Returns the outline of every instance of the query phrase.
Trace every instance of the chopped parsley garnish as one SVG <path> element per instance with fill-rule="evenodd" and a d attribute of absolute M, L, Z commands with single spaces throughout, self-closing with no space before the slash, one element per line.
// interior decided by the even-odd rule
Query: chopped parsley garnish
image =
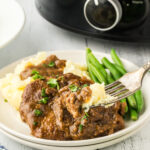
<path fill-rule="evenodd" d="M 85 114 L 82 118 L 81 120 L 87 119 L 87 121 L 89 116 L 87 112 L 85 112 Z"/>
<path fill-rule="evenodd" d="M 32 77 L 34 80 L 39 79 L 44 80 L 46 78 L 38 74 L 36 74 L 33 76 Z"/>
<path fill-rule="evenodd" d="M 56 75 L 56 78 L 60 77 L 58 76 L 60 75 Z"/>
<path fill-rule="evenodd" d="M 43 104 L 47 104 L 48 102 L 48 97 L 43 97 L 45 98 L 42 98 L 39 102 Z"/>
<path fill-rule="evenodd" d="M 61 75 L 60 80 L 64 80 L 64 76 L 62 76 Z"/>
<path fill-rule="evenodd" d="M 48 67 L 48 65 L 47 64 L 43 64 L 44 67 Z"/>
<path fill-rule="evenodd" d="M 37 124 L 39 123 L 34 121 L 33 124 L 35 126 L 39 125 Z"/>
<path fill-rule="evenodd" d="M 72 92 L 76 92 L 78 89 L 79 88 L 75 85 L 70 85 L 69 88 Z"/>
<path fill-rule="evenodd" d="M 47 95 L 45 91 L 45 88 L 42 88 L 41 95 L 42 97 L 46 97 Z"/>
<path fill-rule="evenodd" d="M 57 81 L 57 79 L 50 78 L 52 79 L 49 79 L 47 83 L 50 87 L 55 88 L 56 86 L 58 91 L 60 89 L 59 85 Z"/>
<path fill-rule="evenodd" d="M 32 75 L 38 74 L 40 73 L 36 70 L 32 70 L 32 74 L 31 72 Z"/>
<path fill-rule="evenodd" d="M 6 99 L 4 99 L 4 102 L 7 103 L 9 101 Z"/>
<path fill-rule="evenodd" d="M 37 117 L 41 115 L 42 115 L 42 111 L 38 109 L 35 109 L 34 112 L 35 116 L 37 116 Z"/>
<path fill-rule="evenodd" d="M 82 117 L 81 122 L 85 119 L 87 119 L 87 121 L 89 116 L 87 112 L 84 113 L 86 114 Z M 79 127 L 80 133 L 83 129 L 83 126 L 85 125 L 81 124 L 80 123 Z"/>
<path fill-rule="evenodd" d="M 79 87 L 78 90 L 81 90 L 81 87 Z"/>
<path fill-rule="evenodd" d="M 50 67 L 52 67 L 56 64 L 54 62 L 50 62 L 48 65 Z"/>
<path fill-rule="evenodd" d="M 79 126 L 79 130 L 82 131 L 83 129 L 83 125 L 81 123 Z"/>
<path fill-rule="evenodd" d="M 82 86 L 83 88 L 88 86 L 89 85 L 85 84 Z"/>
<path fill-rule="evenodd" d="M 87 112 L 86 111 L 85 114 L 88 118 L 89 116 Z"/>
<path fill-rule="evenodd" d="M 42 76 L 41 76 L 38 71 L 34 70 L 33 70 L 31 74 L 32 74 L 32 77 L 35 81 L 37 79 L 41 79 L 42 80 L 46 78 Z"/>

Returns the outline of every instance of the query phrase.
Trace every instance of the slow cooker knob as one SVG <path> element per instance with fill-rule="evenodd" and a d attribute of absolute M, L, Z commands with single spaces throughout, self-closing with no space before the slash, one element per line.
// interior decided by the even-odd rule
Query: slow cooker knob
<path fill-rule="evenodd" d="M 96 29 L 97 30 L 103 31 L 107 31 L 113 29 L 119 22 L 122 16 L 122 8 L 120 2 L 117 0 L 88 0 L 85 2 L 84 9 L 84 14 L 85 18 L 89 25 Z"/>

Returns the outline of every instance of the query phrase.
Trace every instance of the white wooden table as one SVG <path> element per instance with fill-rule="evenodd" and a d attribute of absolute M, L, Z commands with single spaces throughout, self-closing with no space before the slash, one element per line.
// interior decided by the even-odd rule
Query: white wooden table
<path fill-rule="evenodd" d="M 61 50 L 79 50 L 84 49 L 88 46 L 93 50 L 100 50 L 104 52 L 109 53 L 111 48 L 115 48 L 121 56 L 139 65 L 144 64 L 150 57 L 150 44 L 138 44 L 140 43 L 135 44 L 116 42 L 99 40 L 97 39 L 89 38 L 76 34 L 63 30 L 49 23 L 42 18 L 37 12 L 34 4 L 34 0 L 17 0 L 24 8 L 26 15 L 26 22 L 25 27 L 23 31 L 17 38 L 17 39 L 12 42 L 6 47 L 0 50 L 0 68 L 18 59 L 35 53 L 38 51 Z M 141 130 L 136 134 L 128 139 L 120 143 L 104 149 L 105 150 L 150 150 L 150 120 L 149 123 Z M 33 149 L 20 144 L 13 141 L 2 134 L 0 134 L 0 144 L 4 145 L 8 150 L 33 150 Z"/>

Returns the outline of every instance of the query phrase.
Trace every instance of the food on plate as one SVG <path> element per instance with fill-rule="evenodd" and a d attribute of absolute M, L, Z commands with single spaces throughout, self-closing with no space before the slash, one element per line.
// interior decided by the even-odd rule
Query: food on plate
<path fill-rule="evenodd" d="M 43 60 L 47 58 L 46 53 L 42 52 L 40 53 L 39 53 L 35 56 L 29 59 L 25 60 L 24 60 L 19 64 L 15 68 L 13 73 L 8 73 L 4 78 L 0 79 L 0 91 L 5 99 L 7 99 L 8 103 L 12 105 L 14 108 L 18 110 L 20 105 L 22 93 L 23 93 L 24 89 L 28 83 L 29 84 L 32 81 L 34 80 L 30 77 L 25 80 L 21 80 L 20 78 L 20 74 L 26 67 L 27 66 L 32 65 L 36 65 L 43 61 Z"/>
<path fill-rule="evenodd" d="M 100 105 L 101 103 L 112 100 L 114 98 L 105 92 L 105 85 L 115 81 L 117 77 L 121 76 L 122 72 L 115 68 L 118 71 L 111 72 L 112 67 L 109 71 L 113 74 L 111 76 L 106 69 L 105 61 L 102 65 L 88 48 L 86 57 L 87 59 L 87 66 L 75 63 L 69 60 L 62 60 L 55 55 L 51 55 L 47 57 L 47 53 L 43 52 L 37 54 L 37 55 L 23 61 L 15 67 L 14 73 L 10 73 L 0 80 L 0 90 L 5 100 L 17 110 L 19 111 L 22 121 L 28 124 L 31 130 L 31 134 L 36 137 L 40 138 L 56 140 L 78 140 L 95 138 L 112 134 L 124 128 L 125 126 L 123 117 L 130 111 L 131 117 L 133 120 L 137 120 L 137 113 L 142 110 L 142 103 L 141 99 L 142 95 L 141 91 L 129 99 L 125 99 L 117 103 L 105 106 Z M 133 104 L 135 99 L 138 110 L 130 104 Z M 123 66 L 116 64 L 124 70 Z M 116 78 L 113 78 L 115 74 Z"/>
<path fill-rule="evenodd" d="M 111 57 L 114 63 L 111 62 L 105 57 L 101 59 L 102 65 L 93 54 L 91 50 L 88 48 L 86 52 L 86 57 L 88 69 L 91 79 L 92 79 L 96 82 L 100 83 L 104 82 L 105 84 L 109 84 L 120 78 L 122 76 L 127 72 L 122 62 L 116 53 L 116 52 L 113 48 L 111 51 Z M 137 120 L 138 118 L 139 113 L 142 111 L 144 104 L 143 96 L 141 90 L 139 90 L 135 92 L 136 93 L 130 96 L 126 98 L 128 99 L 123 99 L 120 101 L 121 103 L 125 108 L 125 112 L 126 114 L 130 114 L 130 118 L 133 120 Z"/>

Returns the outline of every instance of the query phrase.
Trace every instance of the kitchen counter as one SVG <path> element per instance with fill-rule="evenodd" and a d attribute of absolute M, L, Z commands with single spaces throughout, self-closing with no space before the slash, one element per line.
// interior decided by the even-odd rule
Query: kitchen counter
<path fill-rule="evenodd" d="M 33 54 L 39 51 L 62 50 L 83 50 L 87 47 L 89 47 L 93 50 L 100 51 L 107 53 L 110 53 L 110 49 L 113 48 L 118 52 L 120 56 L 131 61 L 136 64 L 140 66 L 149 60 L 150 56 L 150 44 L 142 44 L 136 43 L 136 44 L 107 41 L 91 38 L 86 37 L 81 35 L 69 32 L 61 29 L 49 23 L 41 17 L 35 9 L 34 0 L 17 0 L 24 8 L 26 15 L 26 21 L 24 29 L 20 35 L 12 42 L 4 48 L 0 49 L 0 68 L 16 60 Z M 150 146 L 150 120 L 147 125 L 133 136 L 122 142 L 118 144 L 105 148 L 103 149 L 106 150 L 148 150 Z M 4 135 L 0 133 L 0 144 L 5 146 L 9 150 L 34 150 L 34 149 L 20 144 L 8 138 Z"/>

